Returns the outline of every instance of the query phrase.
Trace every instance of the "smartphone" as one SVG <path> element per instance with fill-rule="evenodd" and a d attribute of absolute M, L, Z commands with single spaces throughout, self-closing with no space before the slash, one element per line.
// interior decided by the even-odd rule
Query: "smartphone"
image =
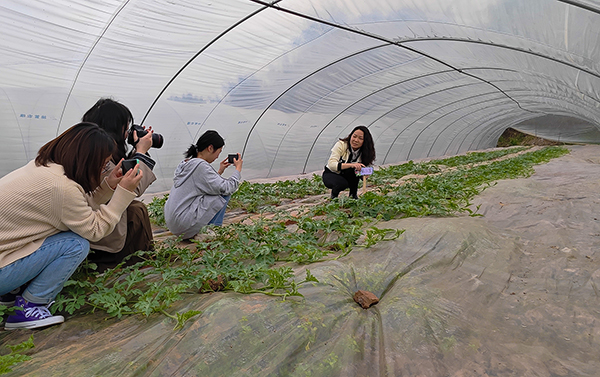
<path fill-rule="evenodd" d="M 372 175 L 373 173 L 373 167 L 363 167 L 362 169 L 361 167 L 360 175 L 363 176 Z"/>
<path fill-rule="evenodd" d="M 137 159 L 127 159 L 129 160 L 124 160 L 122 163 L 122 170 L 124 176 L 129 170 L 130 170 L 136 166 L 139 162 L 139 160 Z"/>
<path fill-rule="evenodd" d="M 234 162 L 234 161 L 238 159 L 238 155 L 237 153 L 235 154 L 229 154 L 228 157 L 228 163 L 233 164 Z"/>

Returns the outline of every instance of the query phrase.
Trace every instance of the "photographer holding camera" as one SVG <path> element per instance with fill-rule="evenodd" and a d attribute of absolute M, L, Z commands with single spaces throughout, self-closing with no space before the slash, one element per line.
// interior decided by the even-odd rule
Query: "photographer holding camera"
<path fill-rule="evenodd" d="M 151 147 L 158 148 L 162 147 L 163 141 L 162 136 L 153 132 L 150 126 L 148 130 L 143 127 L 133 124 L 133 115 L 125 105 L 109 98 L 101 98 L 96 104 L 85 113 L 82 119 L 85 122 L 91 122 L 96 124 L 107 132 L 116 141 L 116 147 L 111 159 L 103 171 L 103 177 L 108 175 L 116 168 L 120 169 L 116 173 L 117 177 L 123 175 L 125 170 L 121 171 L 120 163 L 123 160 L 123 169 L 129 161 L 123 159 L 135 159 L 139 161 L 139 168 L 143 173 L 143 177 L 135 192 L 139 197 L 157 178 L 152 171 L 156 163 L 148 153 Z M 117 265 L 127 256 L 139 250 L 151 250 L 153 238 L 151 226 L 147 209 L 142 202 L 135 200 L 130 204 L 112 233 L 98 241 L 91 244 L 91 248 L 94 252 L 87 259 L 97 264 L 100 272 Z M 135 148 L 127 154 L 127 142 Z M 130 258 L 127 263 L 132 264 L 140 260 L 136 258 Z"/>
<path fill-rule="evenodd" d="M 185 240 L 193 237 L 200 232 L 201 228 L 210 224 L 221 226 L 230 197 L 238 188 L 241 180 L 242 160 L 240 154 L 230 155 L 220 162 L 219 171 L 215 170 L 210 164 L 218 158 L 224 146 L 224 140 L 216 131 L 208 130 L 200 137 L 195 145 L 191 145 L 184 155 L 185 159 L 178 165 L 174 177 L 174 182 L 164 208 L 165 220 L 168 228 L 173 234 L 182 235 Z M 231 165 L 235 166 L 236 171 L 228 178 L 222 177 L 223 172 Z"/>
<path fill-rule="evenodd" d="M 343 139 L 339 139 L 332 149 L 332 152 L 322 175 L 325 186 L 331 189 L 331 199 L 337 198 L 340 192 L 348 188 L 350 197 L 358 200 L 358 184 L 360 179 L 358 175 L 362 168 L 372 164 L 375 159 L 375 151 L 373 139 L 367 127 L 363 125 L 359 125 L 354 128 L 348 137 Z"/>

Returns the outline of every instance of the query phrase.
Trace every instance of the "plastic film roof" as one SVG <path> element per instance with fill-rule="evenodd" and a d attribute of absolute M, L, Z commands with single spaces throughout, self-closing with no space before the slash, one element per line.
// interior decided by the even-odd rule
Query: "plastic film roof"
<path fill-rule="evenodd" d="M 520 0 L 284 0 L 269 2 L 250 0 L 86 0 L 5 0 L 0 3 L 0 125 L 2 133 L 0 176 L 33 160 L 40 146 L 80 120 L 83 113 L 101 97 L 111 97 L 130 107 L 138 124 L 150 125 L 165 137 L 164 147 L 150 152 L 157 162 L 155 170 L 159 180 L 150 187 L 153 191 L 169 190 L 173 172 L 186 149 L 207 129 L 217 130 L 226 140 L 225 153 L 243 152 L 245 179 L 296 174 L 321 170 L 336 140 L 349 134 L 354 125 L 365 124 L 374 135 L 378 165 L 494 147 L 505 128 L 512 127 L 543 137 L 568 142 L 600 143 L 600 1 Z"/>

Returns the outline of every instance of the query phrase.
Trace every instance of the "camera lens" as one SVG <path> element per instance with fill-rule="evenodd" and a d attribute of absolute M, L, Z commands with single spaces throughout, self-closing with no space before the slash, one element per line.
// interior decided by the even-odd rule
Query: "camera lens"
<path fill-rule="evenodd" d="M 144 137 L 148 132 L 141 126 L 133 124 L 129 132 L 127 140 L 128 143 L 135 146 L 136 142 L 134 140 L 134 131 L 136 131 L 138 138 Z M 162 135 L 157 133 L 152 133 L 152 147 L 158 149 L 162 147 L 164 142 L 164 139 Z"/>
<path fill-rule="evenodd" d="M 157 133 L 153 133 L 152 138 L 152 147 L 158 149 L 162 147 L 163 145 L 164 140 L 162 135 Z"/>

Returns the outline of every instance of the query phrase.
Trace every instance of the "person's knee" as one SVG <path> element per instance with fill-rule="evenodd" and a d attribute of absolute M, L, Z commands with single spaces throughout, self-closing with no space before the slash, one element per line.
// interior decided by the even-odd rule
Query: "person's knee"
<path fill-rule="evenodd" d="M 340 177 L 340 179 L 336 181 L 334 185 L 333 184 L 333 189 L 335 189 L 339 191 L 343 191 L 349 187 L 349 182 L 344 177 Z"/>
<path fill-rule="evenodd" d="M 80 254 L 82 258 L 82 259 L 86 258 L 89 253 L 90 249 L 90 243 L 88 240 L 84 239 L 81 242 L 81 247 L 79 255 Z"/>
<path fill-rule="evenodd" d="M 81 256 L 82 261 L 88 254 L 90 249 L 90 241 L 72 231 L 65 232 L 62 232 L 50 237 L 44 242 L 43 246 L 56 250 L 58 255 L 67 256 Z"/>
<path fill-rule="evenodd" d="M 146 206 L 142 204 L 142 205 L 136 207 L 136 211 L 142 216 L 145 217 L 149 217 L 149 215 L 148 210 Z"/>
<path fill-rule="evenodd" d="M 74 240 L 74 247 L 72 247 L 70 251 L 71 253 L 72 254 L 76 256 L 83 261 L 87 256 L 90 250 L 90 242 L 86 239 L 78 235 L 74 235 L 73 242 Z"/>
<path fill-rule="evenodd" d="M 149 218 L 149 214 L 146 206 L 142 203 L 137 201 L 134 201 L 128 206 L 127 211 L 127 215 L 128 219 L 132 221 L 135 219 L 144 219 Z"/>

